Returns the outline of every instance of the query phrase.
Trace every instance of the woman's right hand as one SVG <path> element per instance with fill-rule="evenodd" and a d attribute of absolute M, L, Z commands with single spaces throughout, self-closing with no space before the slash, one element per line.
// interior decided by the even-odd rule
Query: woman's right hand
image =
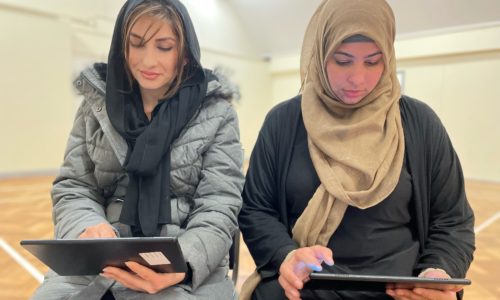
<path fill-rule="evenodd" d="M 106 223 L 101 223 L 96 225 L 87 227 L 79 236 L 79 238 L 115 238 L 116 234 L 113 228 L 110 224 Z"/>
<path fill-rule="evenodd" d="M 313 246 L 311 247 L 306 247 L 300 248 L 289 253 L 281 265 L 279 271 L 280 275 L 278 279 L 281 286 L 284 290 L 285 294 L 288 299 L 300 299 L 300 294 L 299 290 L 303 288 L 304 283 L 309 280 L 309 274 L 313 271 L 321 271 L 322 269 L 321 265 L 324 261 L 327 265 L 333 265 L 333 255 L 331 249 L 321 246 Z"/>

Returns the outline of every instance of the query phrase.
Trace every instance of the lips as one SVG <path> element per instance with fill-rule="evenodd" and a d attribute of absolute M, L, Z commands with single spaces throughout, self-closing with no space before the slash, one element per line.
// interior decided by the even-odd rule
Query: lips
<path fill-rule="evenodd" d="M 152 80 L 156 79 L 160 74 L 155 72 L 145 71 L 140 71 L 141 74 L 145 79 Z"/>
<path fill-rule="evenodd" d="M 344 90 L 344 95 L 351 98 L 356 97 L 362 96 L 363 95 L 363 91 L 357 90 Z"/>

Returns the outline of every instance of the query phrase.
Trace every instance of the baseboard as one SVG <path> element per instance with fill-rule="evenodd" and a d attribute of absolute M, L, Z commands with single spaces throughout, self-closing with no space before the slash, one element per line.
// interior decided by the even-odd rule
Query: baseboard
<path fill-rule="evenodd" d="M 5 179 L 20 178 L 29 177 L 50 176 L 55 176 L 57 175 L 59 170 L 57 169 L 48 169 L 44 170 L 32 170 L 28 171 L 8 172 L 0 172 L 0 179 Z"/>
<path fill-rule="evenodd" d="M 490 184 L 500 184 L 500 180 L 491 179 L 479 178 L 474 178 L 470 177 L 468 178 L 464 178 L 465 182 L 469 181 L 470 182 L 478 182 Z"/>

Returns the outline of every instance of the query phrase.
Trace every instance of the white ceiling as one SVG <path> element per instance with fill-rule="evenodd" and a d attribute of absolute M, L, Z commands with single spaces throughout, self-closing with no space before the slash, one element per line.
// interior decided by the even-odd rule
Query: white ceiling
<path fill-rule="evenodd" d="M 278 55 L 296 54 L 300 48 L 304 32 L 308 22 L 321 0 L 228 0 L 239 17 L 250 37 L 255 43 L 255 48 L 262 57 L 271 57 Z M 398 38 L 421 34 L 428 32 L 446 30 L 491 23 L 500 23 L 500 0 L 387 0 L 393 9 L 396 17 L 397 34 Z"/>

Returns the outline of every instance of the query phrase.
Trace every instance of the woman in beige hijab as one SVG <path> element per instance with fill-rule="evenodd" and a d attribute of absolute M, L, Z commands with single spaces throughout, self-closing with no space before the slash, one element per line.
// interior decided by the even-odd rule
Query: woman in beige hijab
<path fill-rule="evenodd" d="M 432 110 L 424 103 L 401 94 L 397 78 L 394 48 L 395 22 L 391 7 L 383 0 L 325 0 L 312 18 L 306 32 L 301 55 L 302 94 L 277 106 L 268 114 L 252 154 L 243 195 L 244 203 L 239 220 L 244 239 L 257 265 L 257 270 L 244 284 L 241 295 L 242 299 L 353 299 L 455 299 L 463 296 L 459 288 L 444 291 L 429 289 L 388 289 L 384 291 L 302 290 L 312 271 L 357 274 L 373 274 L 446 278 L 464 276 L 471 262 L 474 249 L 473 214 L 465 196 L 462 172 L 459 161 L 443 126 Z"/>

